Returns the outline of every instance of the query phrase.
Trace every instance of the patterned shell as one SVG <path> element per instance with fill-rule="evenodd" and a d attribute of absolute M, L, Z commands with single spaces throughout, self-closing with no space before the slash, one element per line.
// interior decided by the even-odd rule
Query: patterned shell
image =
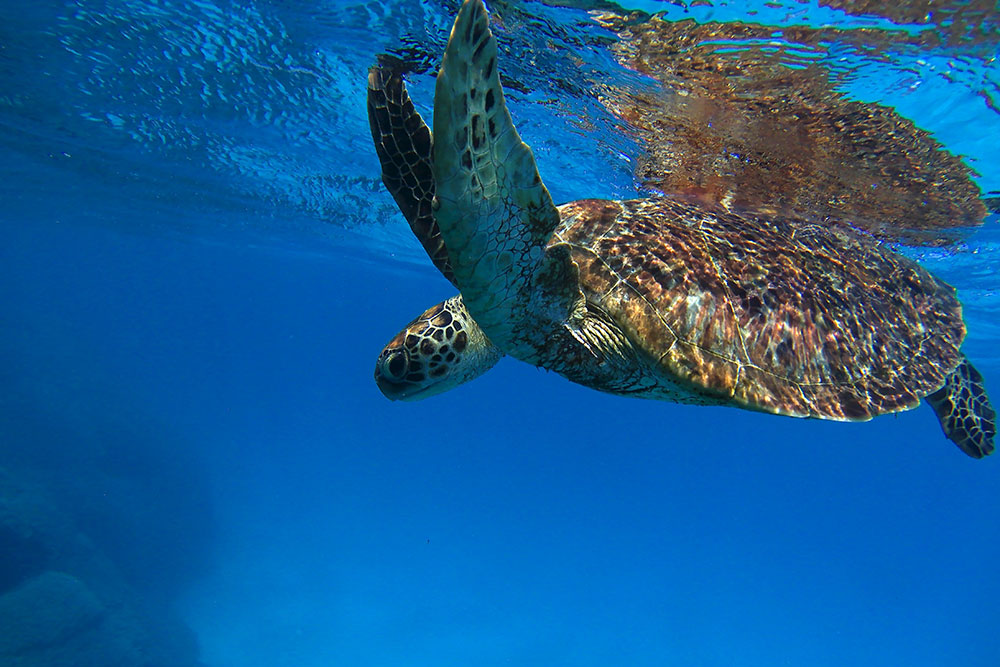
<path fill-rule="evenodd" d="M 584 200 L 560 206 L 563 222 L 551 242 L 567 242 L 580 269 L 581 284 L 588 299 L 613 317 L 638 347 L 671 376 L 698 395 L 772 413 L 856 421 L 910 407 L 943 385 L 945 376 L 960 362 L 959 348 L 965 334 L 960 305 L 953 289 L 913 262 L 886 250 L 853 230 L 734 214 L 667 197 L 623 202 Z"/>

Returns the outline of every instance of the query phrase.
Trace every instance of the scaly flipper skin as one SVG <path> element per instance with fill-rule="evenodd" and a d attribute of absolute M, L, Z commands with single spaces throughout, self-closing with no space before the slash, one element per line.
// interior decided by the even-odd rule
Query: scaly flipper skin
<path fill-rule="evenodd" d="M 982 376 L 964 356 L 962 362 L 947 376 L 945 385 L 938 391 L 926 397 L 927 402 L 932 406 L 939 418 L 945 435 L 959 446 L 965 453 L 974 458 L 981 458 L 993 452 L 996 429 L 996 413 L 987 396 Z"/>
<path fill-rule="evenodd" d="M 538 364 L 540 351 L 554 331 L 576 315 L 585 304 L 577 282 L 576 269 L 566 248 L 546 250 L 546 244 L 561 218 L 539 176 L 531 150 L 521 141 L 506 107 L 497 69 L 497 47 L 482 0 L 466 0 L 455 22 L 436 83 L 433 164 L 436 188 L 434 215 L 445 241 L 456 280 L 468 309 L 492 341 L 514 357 Z"/>
<path fill-rule="evenodd" d="M 382 179 L 415 234 L 434 264 L 449 281 L 455 284 L 445 245 L 431 211 L 435 190 L 431 161 L 432 155 L 432 137 L 429 129 L 413 105 L 400 74 L 377 66 L 369 71 L 367 104 L 371 133 L 382 168 Z"/>

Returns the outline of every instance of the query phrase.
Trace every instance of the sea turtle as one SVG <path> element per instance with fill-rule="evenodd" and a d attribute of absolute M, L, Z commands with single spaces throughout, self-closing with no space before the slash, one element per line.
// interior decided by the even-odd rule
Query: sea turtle
<path fill-rule="evenodd" d="M 497 47 L 482 0 L 465 0 L 453 27 L 435 87 L 433 135 L 414 108 L 399 75 L 379 66 L 369 72 L 368 111 L 384 182 L 437 267 L 461 293 L 427 310 L 390 341 L 377 360 L 374 380 L 390 399 L 414 400 L 440 393 L 484 373 L 505 354 L 559 373 L 577 383 L 615 394 L 699 404 L 729 405 L 783 415 L 853 421 L 913 408 L 925 397 L 940 417 L 945 434 L 976 459 L 992 452 L 996 420 L 980 375 L 959 350 L 966 331 L 954 289 L 912 262 L 848 226 L 730 211 L 677 197 L 664 196 L 630 201 L 582 200 L 555 207 L 539 176 L 531 150 L 521 141 L 505 105 L 497 68 Z"/>

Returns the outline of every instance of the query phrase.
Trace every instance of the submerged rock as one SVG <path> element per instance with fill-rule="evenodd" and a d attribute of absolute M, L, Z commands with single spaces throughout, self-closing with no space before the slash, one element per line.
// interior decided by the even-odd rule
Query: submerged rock
<path fill-rule="evenodd" d="M 173 601 L 206 565 L 213 527 L 207 485 L 186 453 L 193 451 L 166 437 L 123 399 L 79 393 L 39 371 L 45 364 L 37 363 L 33 375 L 1 378 L 13 388 L 12 397 L 0 410 L 0 580 L 0 665 L 7 667 L 90 665 L 105 667 L 197 667 L 200 663 L 195 635 L 173 612 Z"/>
<path fill-rule="evenodd" d="M 193 634 L 163 605 L 126 581 L 115 561 L 116 554 L 102 552 L 90 537 L 78 529 L 71 516 L 53 500 L 51 488 L 28 479 L 33 474 L 26 470 L 15 474 L 0 468 L 0 577 L 5 585 L 0 592 L 0 662 L 5 667 L 27 667 L 79 665 L 166 667 L 194 667 L 199 664 Z"/>
<path fill-rule="evenodd" d="M 0 656 L 5 660 L 26 659 L 32 664 L 41 664 L 52 661 L 42 657 L 48 653 L 65 653 L 65 645 L 77 642 L 77 635 L 94 631 L 107 611 L 99 599 L 78 579 L 65 573 L 49 571 L 29 579 L 0 597 L 0 625 L 4 630 L 0 635 Z"/>

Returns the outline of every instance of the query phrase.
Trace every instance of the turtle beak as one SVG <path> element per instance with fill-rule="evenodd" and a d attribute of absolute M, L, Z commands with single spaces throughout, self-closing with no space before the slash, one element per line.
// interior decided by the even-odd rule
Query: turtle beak
<path fill-rule="evenodd" d="M 379 389 L 384 396 L 390 400 L 394 401 L 399 400 L 403 400 L 405 396 L 405 387 L 402 387 L 389 382 L 376 373 L 375 377 L 375 381 Z"/>
<path fill-rule="evenodd" d="M 376 370 L 375 377 L 375 381 L 379 389 L 384 396 L 390 400 L 394 401 L 401 400 L 408 400 L 410 394 L 415 393 L 411 390 L 417 389 L 406 383 L 401 383 L 393 381 L 385 377 Z"/>
<path fill-rule="evenodd" d="M 439 384 L 425 385 L 416 384 L 405 380 L 401 381 L 394 380 L 381 373 L 379 368 L 376 368 L 375 381 L 382 394 L 390 400 L 407 402 L 420 400 L 444 391 L 447 387 Z"/>
<path fill-rule="evenodd" d="M 384 396 L 390 400 L 395 401 L 416 401 L 439 392 L 431 391 L 434 387 L 425 387 L 421 388 L 412 386 L 395 384 L 390 382 L 381 381 L 376 376 L 376 383 Z"/>

